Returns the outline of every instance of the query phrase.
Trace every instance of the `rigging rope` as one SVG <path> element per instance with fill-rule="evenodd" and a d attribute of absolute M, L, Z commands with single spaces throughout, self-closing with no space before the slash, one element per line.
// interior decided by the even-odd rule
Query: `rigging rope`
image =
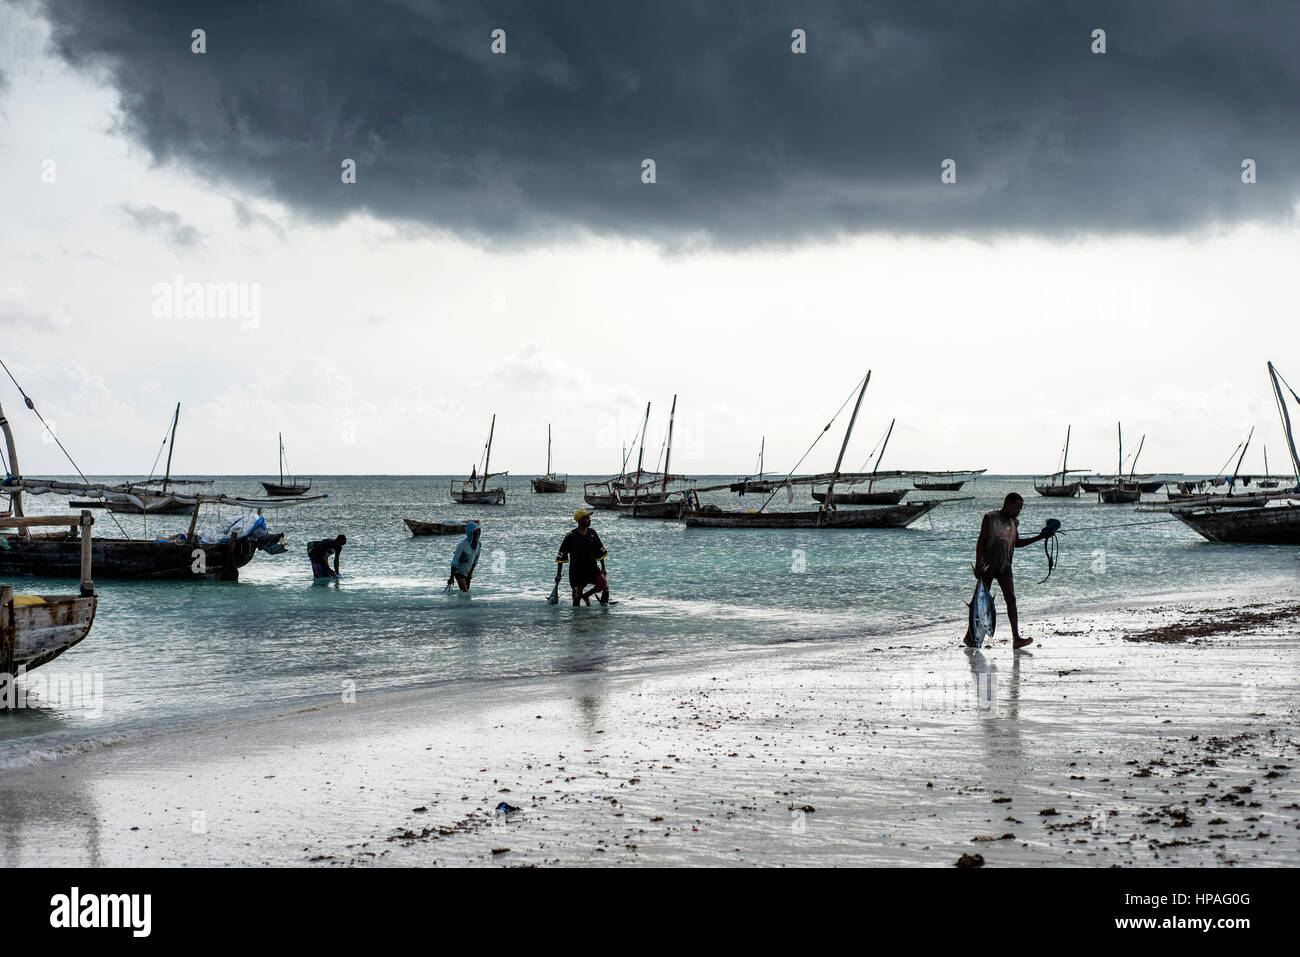
<path fill-rule="evenodd" d="M 787 474 L 783 483 L 772 491 L 757 511 L 763 511 L 779 489 L 788 481 L 824 435 L 831 427 L 835 421 L 852 399 L 860 387 L 860 383 L 856 383 L 844 402 L 791 470 Z"/>
<path fill-rule="evenodd" d="M 45 427 L 47 432 L 53 439 L 78 474 L 86 484 L 92 484 L 68 452 L 58 437 L 45 421 L 36 407 L 33 401 L 22 388 L 4 362 L 0 359 L 0 365 L 9 377 L 24 399 L 26 406 L 34 412 Z M 109 515 L 122 533 L 129 540 L 130 536 L 110 510 Z"/>

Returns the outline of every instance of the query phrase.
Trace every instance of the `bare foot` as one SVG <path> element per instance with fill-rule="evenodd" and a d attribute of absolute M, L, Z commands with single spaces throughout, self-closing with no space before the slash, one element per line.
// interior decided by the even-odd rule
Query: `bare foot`
<path fill-rule="evenodd" d="M 1033 643 L 1033 638 L 1024 637 L 1016 638 L 1013 642 L 1013 649 L 1019 649 L 1025 647 Z"/>

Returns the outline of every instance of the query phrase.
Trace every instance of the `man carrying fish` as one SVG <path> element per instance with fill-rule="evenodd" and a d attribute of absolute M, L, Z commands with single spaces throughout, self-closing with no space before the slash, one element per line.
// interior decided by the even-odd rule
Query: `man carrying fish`
<path fill-rule="evenodd" d="M 1014 648 L 1019 649 L 1032 643 L 1032 638 L 1023 638 L 1019 635 L 1017 605 L 1013 584 L 1012 563 L 1015 549 L 1034 544 L 1055 533 L 1046 529 L 1033 537 L 1023 538 L 1018 535 L 1018 519 L 1024 504 L 1023 496 L 1012 492 L 1006 496 L 1002 508 L 984 514 L 977 544 L 973 574 L 989 589 L 993 578 L 997 580 L 1002 592 L 1011 629 Z M 974 647 L 974 637 L 969 627 L 963 643 Z"/>

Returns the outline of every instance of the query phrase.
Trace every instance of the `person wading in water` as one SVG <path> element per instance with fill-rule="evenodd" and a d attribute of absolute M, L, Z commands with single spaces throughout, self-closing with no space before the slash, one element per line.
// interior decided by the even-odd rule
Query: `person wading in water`
<path fill-rule="evenodd" d="M 1023 538 L 1018 536 L 1018 519 L 1024 504 L 1023 496 L 1013 492 L 1006 495 L 1002 508 L 984 514 L 977 544 L 974 573 L 989 589 L 993 578 L 997 580 L 1002 592 L 1011 629 L 1014 648 L 1019 649 L 1032 643 L 1032 639 L 1019 637 L 1018 617 L 1012 570 L 1013 550 L 1036 543 L 1047 536 L 1042 533 L 1030 538 Z M 968 627 L 964 642 L 968 646 L 973 645 L 973 637 Z"/>
<path fill-rule="evenodd" d="M 584 601 L 589 605 L 591 596 L 600 591 L 599 603 L 604 605 L 609 603 L 609 590 L 605 572 L 605 560 L 607 553 L 591 524 L 591 511 L 580 509 L 573 514 L 578 527 L 567 534 L 561 543 L 556 560 L 557 564 L 556 585 L 560 580 L 564 564 L 569 563 L 569 581 L 572 592 L 572 605 L 577 606 Z M 593 586 L 590 592 L 583 592 L 587 585 Z"/>

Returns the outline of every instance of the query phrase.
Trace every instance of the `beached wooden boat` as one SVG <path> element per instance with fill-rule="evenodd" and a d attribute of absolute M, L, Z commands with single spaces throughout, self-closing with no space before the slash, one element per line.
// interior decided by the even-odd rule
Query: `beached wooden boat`
<path fill-rule="evenodd" d="M 309 478 L 304 485 L 297 478 L 290 475 L 290 483 L 284 482 L 287 466 L 282 433 L 279 433 L 279 482 L 275 483 L 267 482 L 261 482 L 268 495 L 279 497 L 290 497 L 303 495 L 311 489 L 312 482 Z"/>
<path fill-rule="evenodd" d="M 494 476 L 490 471 L 490 456 L 495 424 L 494 413 L 486 446 L 483 476 L 472 475 L 469 479 L 460 482 L 452 481 L 450 489 L 451 499 L 461 504 L 492 505 L 504 505 L 506 501 L 505 486 L 488 487 L 488 480 Z M 496 473 L 495 477 L 500 478 L 507 476 L 508 472 Z"/>
<path fill-rule="evenodd" d="M 466 523 L 449 523 L 427 522 L 407 518 L 402 520 L 414 536 L 437 535 L 464 534 L 466 527 Z"/>
<path fill-rule="evenodd" d="M 31 527 L 62 522 L 84 529 L 79 546 L 79 562 L 80 594 L 16 595 L 11 585 L 0 586 L 0 672 L 11 676 L 23 671 L 30 671 L 54 659 L 85 638 L 93 623 L 98 603 L 92 580 L 93 554 L 92 517 L 88 510 L 78 515 L 10 519 L 0 522 L 0 528 L 14 528 L 29 534 Z"/>

